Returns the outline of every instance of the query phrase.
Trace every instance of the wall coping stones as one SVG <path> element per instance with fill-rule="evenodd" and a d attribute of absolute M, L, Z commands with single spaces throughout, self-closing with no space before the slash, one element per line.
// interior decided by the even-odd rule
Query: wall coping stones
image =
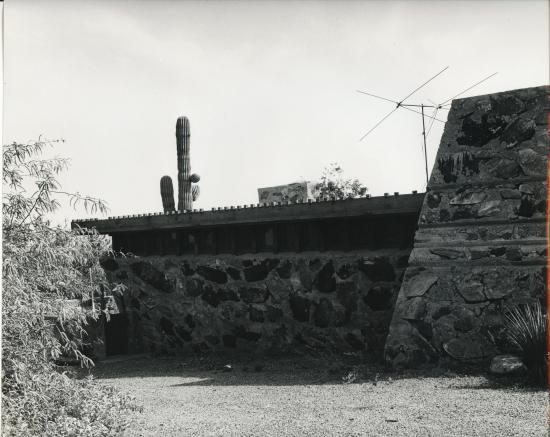
<path fill-rule="evenodd" d="M 95 228 L 98 232 L 106 234 L 133 231 L 181 229 L 203 226 L 216 226 L 230 224 L 248 224 L 332 218 L 359 217 L 367 215 L 380 216 L 399 214 L 416 213 L 420 210 L 425 193 L 417 193 L 388 197 L 384 196 L 339 200 L 308 202 L 270 205 L 258 204 L 256 208 L 249 208 L 230 206 L 208 211 L 195 212 L 189 211 L 155 215 L 137 215 L 103 219 L 79 219 L 71 221 L 71 227 Z"/>

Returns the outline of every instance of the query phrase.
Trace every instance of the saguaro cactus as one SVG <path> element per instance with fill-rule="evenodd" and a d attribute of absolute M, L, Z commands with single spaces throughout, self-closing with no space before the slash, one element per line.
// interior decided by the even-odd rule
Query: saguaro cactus
<path fill-rule="evenodd" d="M 178 117 L 176 125 L 177 155 L 178 177 L 178 210 L 181 211 L 192 209 L 192 197 L 190 173 L 190 125 L 187 117 Z"/>
<path fill-rule="evenodd" d="M 192 185 L 200 180 L 200 176 L 196 174 L 190 174 L 191 167 L 190 164 L 190 127 L 188 117 L 178 117 L 176 125 L 177 159 L 178 175 L 178 211 L 192 210 L 193 205 L 193 201 L 197 199 L 200 191 L 197 185 Z M 173 190 L 172 181 L 169 176 L 164 176 L 161 180 L 161 193 L 164 211 L 173 211 L 175 208 L 173 196 Z"/>
<path fill-rule="evenodd" d="M 163 208 L 165 213 L 170 212 L 175 210 L 175 206 L 173 185 L 172 180 L 170 176 L 163 176 L 160 181 L 160 186 Z"/>

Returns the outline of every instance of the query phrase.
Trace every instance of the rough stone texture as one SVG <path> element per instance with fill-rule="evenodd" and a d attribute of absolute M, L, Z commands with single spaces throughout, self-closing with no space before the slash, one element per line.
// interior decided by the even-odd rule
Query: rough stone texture
<path fill-rule="evenodd" d="M 546 261 L 545 222 L 547 159 L 549 150 L 548 131 L 548 87 L 537 87 L 453 101 L 420 216 L 414 246 L 399 294 L 385 347 L 385 359 L 395 367 L 413 367 L 443 359 L 483 363 L 503 351 L 503 313 L 508 308 L 538 299 L 545 301 L 545 265 Z"/>
<path fill-rule="evenodd" d="M 526 368 L 523 362 L 519 357 L 512 355 L 499 355 L 494 357 L 491 361 L 490 368 L 490 372 L 499 375 L 505 375 L 521 373 L 526 371 Z"/>
<path fill-rule="evenodd" d="M 279 203 L 284 202 L 289 202 L 306 201 L 309 199 L 314 199 L 318 196 L 317 182 L 297 182 L 285 185 L 270 187 L 258 188 L 258 193 L 259 203 L 270 203 L 275 202 Z"/>
<path fill-rule="evenodd" d="M 164 352 L 216 350 L 231 348 L 262 350 L 289 350 L 298 344 L 318 348 L 327 348 L 339 351 L 364 350 L 375 353 L 382 352 L 395 302 L 405 267 L 403 260 L 408 256 L 410 249 L 388 249 L 376 251 L 351 253 L 311 252 L 305 254 L 273 254 L 242 256 L 233 255 L 121 257 L 114 262 L 105 261 L 110 270 L 106 272 L 113 283 L 124 283 L 126 289 L 118 301 L 118 307 L 128 314 L 128 352 Z"/>

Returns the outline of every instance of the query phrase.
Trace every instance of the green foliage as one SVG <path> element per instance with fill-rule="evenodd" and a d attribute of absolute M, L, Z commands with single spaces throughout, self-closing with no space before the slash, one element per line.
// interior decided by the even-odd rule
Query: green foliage
<path fill-rule="evenodd" d="M 506 313 L 505 318 L 505 329 L 506 337 L 514 348 L 520 353 L 524 363 L 528 369 L 535 382 L 541 383 L 545 383 L 546 379 L 547 359 L 547 317 L 539 302 L 538 301 L 533 305 L 525 305 L 519 306 Z"/>
<path fill-rule="evenodd" d="M 59 373 L 54 363 L 62 355 L 76 357 L 84 367 L 92 366 L 93 362 L 80 351 L 87 341 L 85 325 L 101 316 L 100 310 L 92 303 L 100 285 L 108 286 L 98 259 L 109 251 L 109 242 L 105 237 L 93 232 L 73 231 L 50 226 L 45 216 L 60 207 L 59 198 L 67 196 L 72 206 L 82 202 L 86 209 L 105 211 L 106 203 L 90 197 L 61 191 L 56 176 L 67 167 L 67 159 L 40 159 L 42 151 L 49 143 L 41 140 L 30 144 L 11 144 L 3 147 L 3 273 L 2 312 L 3 325 L 2 340 L 2 421 L 3 435 L 84 435 L 88 436 L 110 435 L 125 427 L 117 410 L 126 410 L 131 407 L 129 400 L 88 379 L 78 380 Z"/>
<path fill-rule="evenodd" d="M 2 423 L 2 436 L 106 436 L 115 435 L 124 429 L 126 425 L 124 416 L 131 410 L 135 409 L 134 401 L 112 388 L 99 384 L 91 378 L 77 379 L 56 371 L 40 371 L 24 376 L 25 380 L 19 384 L 20 392 L 15 394 L 10 392 L 3 394 Z"/>
<path fill-rule="evenodd" d="M 318 191 L 317 197 L 335 199 L 344 199 L 360 197 L 364 196 L 368 190 L 358 179 L 343 178 L 343 169 L 336 163 L 332 163 L 327 167 L 325 168 L 321 177 L 321 182 L 315 187 Z"/>

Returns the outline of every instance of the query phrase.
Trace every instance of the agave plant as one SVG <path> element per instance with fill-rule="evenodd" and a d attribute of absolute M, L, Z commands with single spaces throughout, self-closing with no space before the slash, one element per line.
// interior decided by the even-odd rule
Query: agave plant
<path fill-rule="evenodd" d="M 547 349 L 547 316 L 539 301 L 532 305 L 524 305 L 516 307 L 505 314 L 505 330 L 506 336 L 511 344 L 521 355 L 526 366 L 535 380 L 539 382 L 546 382 L 546 374 L 548 354 Z"/>

